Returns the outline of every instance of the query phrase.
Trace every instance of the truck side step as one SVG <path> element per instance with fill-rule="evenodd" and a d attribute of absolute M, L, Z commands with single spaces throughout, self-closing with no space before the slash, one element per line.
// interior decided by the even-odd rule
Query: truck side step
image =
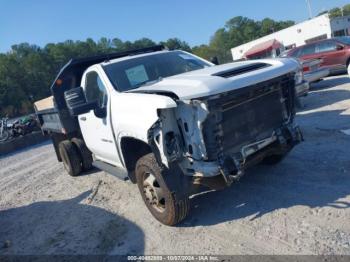
<path fill-rule="evenodd" d="M 112 175 L 124 181 L 128 180 L 129 178 L 126 172 L 120 168 L 116 167 L 112 165 L 99 160 L 96 160 L 91 164 L 95 167 Z"/>

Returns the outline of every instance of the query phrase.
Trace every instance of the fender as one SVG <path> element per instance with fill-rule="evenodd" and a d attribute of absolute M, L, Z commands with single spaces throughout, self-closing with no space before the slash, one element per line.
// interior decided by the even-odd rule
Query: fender
<path fill-rule="evenodd" d="M 177 193 L 172 195 L 177 197 L 177 201 L 189 195 L 194 193 L 196 191 L 196 187 L 193 183 L 193 177 L 184 175 L 182 170 L 179 165 L 178 159 L 174 159 L 171 161 L 166 157 L 164 153 L 160 152 L 159 147 L 156 143 L 155 135 L 157 130 L 161 130 L 161 126 L 162 122 L 159 118 L 152 126 L 148 131 L 148 143 L 150 147 L 155 156 L 157 163 L 161 167 L 162 171 L 162 175 L 165 182 L 169 190 L 174 193 Z M 164 159 L 164 158 L 166 158 L 166 165 Z"/>

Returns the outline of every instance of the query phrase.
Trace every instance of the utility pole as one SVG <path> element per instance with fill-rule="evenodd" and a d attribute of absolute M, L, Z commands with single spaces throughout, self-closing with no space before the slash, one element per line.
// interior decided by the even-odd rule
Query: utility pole
<path fill-rule="evenodd" d="M 309 18 L 312 19 L 313 15 L 312 16 L 312 11 L 311 7 L 310 0 L 306 0 L 306 2 L 308 9 L 309 14 Z"/>

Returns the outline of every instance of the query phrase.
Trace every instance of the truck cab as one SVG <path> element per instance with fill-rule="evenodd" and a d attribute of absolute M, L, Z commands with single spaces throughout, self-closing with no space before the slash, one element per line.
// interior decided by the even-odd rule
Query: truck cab
<path fill-rule="evenodd" d="M 138 185 L 142 198 L 152 215 L 163 224 L 173 225 L 184 219 L 190 210 L 189 196 L 207 190 L 218 190 L 229 186 L 240 179 L 247 168 L 260 162 L 275 164 L 283 159 L 288 153 L 302 138 L 301 132 L 294 122 L 295 85 L 299 84 L 301 71 L 298 63 L 292 59 L 256 60 L 226 64 L 217 66 L 205 60 L 184 51 L 169 51 L 159 46 L 144 49 L 80 59 L 72 60 L 61 70 L 51 88 L 53 96 L 51 106 L 43 106 L 45 100 L 36 102 L 35 107 L 43 132 L 51 136 L 58 160 L 63 162 L 64 166 L 70 175 L 75 176 L 93 166 Z M 119 172 L 120 168 L 125 169 L 125 173 Z"/>

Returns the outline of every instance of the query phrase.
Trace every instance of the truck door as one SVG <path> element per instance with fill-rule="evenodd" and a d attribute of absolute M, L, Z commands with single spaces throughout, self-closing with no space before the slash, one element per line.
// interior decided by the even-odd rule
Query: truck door
<path fill-rule="evenodd" d="M 115 165 L 119 165 L 119 157 L 115 142 L 110 119 L 110 99 L 109 91 L 99 74 L 94 69 L 90 69 L 85 75 L 82 80 L 82 85 L 88 102 L 93 101 L 98 101 L 98 109 L 79 116 L 79 123 L 83 137 L 88 148 L 94 153 L 96 158 L 108 163 Z"/>

